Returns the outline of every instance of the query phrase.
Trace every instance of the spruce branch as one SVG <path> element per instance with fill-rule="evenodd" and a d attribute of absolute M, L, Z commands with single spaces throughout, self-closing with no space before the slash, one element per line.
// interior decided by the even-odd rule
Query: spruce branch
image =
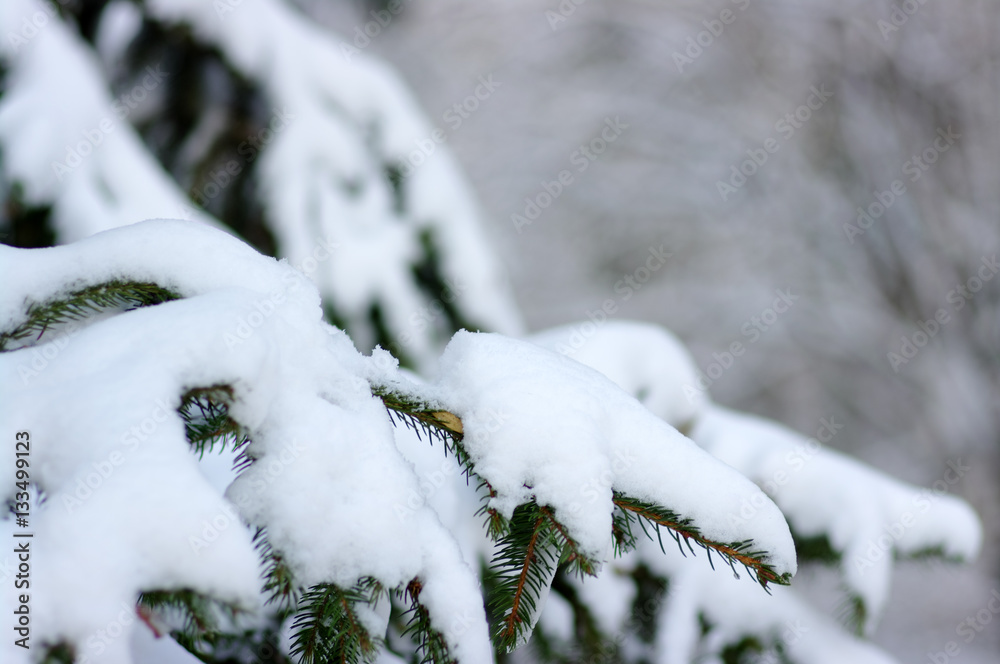
<path fill-rule="evenodd" d="M 264 581 L 263 590 L 268 596 L 267 604 L 276 604 L 280 618 L 286 617 L 299 602 L 299 589 L 295 582 L 293 573 L 285 561 L 281 552 L 273 548 L 268 539 L 266 528 L 258 528 L 254 536 L 254 544 L 264 568 L 263 577 Z"/>
<path fill-rule="evenodd" d="M 73 664 L 76 660 L 74 649 L 66 642 L 60 642 L 54 645 L 46 643 L 42 644 L 43 654 L 40 660 L 41 664 Z"/>
<path fill-rule="evenodd" d="M 703 536 L 691 519 L 681 517 L 673 511 L 648 502 L 632 498 L 618 492 L 614 492 L 614 504 L 621 509 L 625 519 L 636 519 L 645 532 L 644 521 L 649 523 L 660 538 L 660 526 L 664 527 L 677 544 L 682 554 L 685 555 L 684 544 L 692 554 L 696 555 L 691 542 L 704 549 L 708 553 L 709 563 L 714 567 L 711 557 L 713 551 L 720 555 L 738 577 L 735 565 L 740 564 L 766 591 L 768 583 L 775 583 L 781 585 L 789 585 L 791 577 L 788 573 L 778 574 L 771 565 L 765 562 L 766 552 L 753 550 L 753 540 L 727 543 L 716 542 Z M 658 539 L 662 550 L 663 546 L 662 539 Z"/>
<path fill-rule="evenodd" d="M 126 311 L 141 307 L 156 305 L 167 301 L 181 299 L 179 295 L 154 283 L 113 280 L 109 282 L 88 287 L 72 292 L 66 297 L 42 303 L 33 303 L 28 306 L 26 320 L 11 330 L 0 333 L 0 351 L 8 350 L 8 345 L 34 336 L 37 342 L 48 328 L 86 319 L 105 310 L 114 309 Z"/>
<path fill-rule="evenodd" d="M 415 578 L 406 586 L 405 595 L 409 598 L 410 606 L 408 611 L 409 619 L 401 635 L 411 637 L 416 643 L 421 656 L 418 664 L 457 664 L 457 660 L 451 655 L 446 639 L 441 632 L 433 627 L 428 609 L 418 601 L 423 587 L 419 578 Z"/>
<path fill-rule="evenodd" d="M 224 449 L 227 442 L 233 445 L 233 449 L 240 449 L 249 442 L 248 436 L 237 422 L 229 416 L 229 407 L 233 399 L 233 389 L 227 385 L 216 385 L 208 387 L 190 389 L 182 397 L 178 411 L 184 422 L 187 440 L 201 459 L 206 451 L 213 452 L 217 443 Z"/>
<path fill-rule="evenodd" d="M 566 565 L 573 572 L 581 576 L 595 576 L 600 568 L 600 562 L 594 560 L 581 551 L 578 544 L 569 534 L 568 529 L 557 520 L 553 508 L 546 506 L 540 506 L 539 511 L 546 520 L 550 532 L 560 551 L 559 566 Z"/>
<path fill-rule="evenodd" d="M 496 573 L 494 587 L 488 602 L 491 615 L 495 617 L 493 636 L 497 646 L 509 653 L 520 645 L 533 628 L 538 615 L 538 602 L 550 585 L 560 557 L 559 541 L 553 532 L 550 519 L 535 502 L 519 505 L 511 516 L 506 534 L 498 541 L 499 548 L 490 565 Z"/>
<path fill-rule="evenodd" d="M 395 412 L 405 426 L 414 430 L 419 435 L 425 433 L 430 441 L 439 440 L 445 444 L 445 453 L 454 452 L 463 466 L 468 464 L 468 456 L 461 444 L 464 434 L 463 422 L 457 415 L 410 396 L 383 386 L 373 386 L 373 394 L 382 400 L 391 415 Z M 394 417 L 393 424 L 397 423 Z"/>
<path fill-rule="evenodd" d="M 637 538 L 632 531 L 632 525 L 635 521 L 629 514 L 616 504 L 613 511 L 612 518 L 612 536 L 615 556 L 618 557 L 622 556 L 634 549 L 637 543 Z"/>
<path fill-rule="evenodd" d="M 140 595 L 137 608 L 141 616 L 171 614 L 180 618 L 181 626 L 171 630 L 171 634 L 178 643 L 188 651 L 196 654 L 202 651 L 206 643 L 212 650 L 223 635 L 220 619 L 225 618 L 232 622 L 241 612 L 240 608 L 209 597 L 190 589 L 178 590 L 155 590 L 144 592 Z"/>
<path fill-rule="evenodd" d="M 868 614 L 868 607 L 863 597 L 846 586 L 842 586 L 843 596 L 836 609 L 836 615 L 845 629 L 859 637 L 863 637 Z"/>
<path fill-rule="evenodd" d="M 380 584 L 372 579 L 363 579 L 347 590 L 330 583 L 317 584 L 303 593 L 292 626 L 293 632 L 291 654 L 302 664 L 357 664 L 373 662 L 382 647 L 382 639 L 369 633 L 362 624 L 354 608 L 360 604 L 375 604 L 384 592 Z"/>

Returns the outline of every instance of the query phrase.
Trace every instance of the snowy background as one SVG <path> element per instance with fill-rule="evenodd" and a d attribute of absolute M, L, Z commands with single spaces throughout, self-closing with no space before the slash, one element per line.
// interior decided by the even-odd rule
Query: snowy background
<path fill-rule="evenodd" d="M 928 487 L 959 459 L 972 468 L 950 491 L 969 500 L 984 520 L 984 550 L 975 568 L 899 565 L 887 615 L 874 639 L 903 661 L 926 661 L 928 651 L 941 651 L 960 622 L 985 607 L 998 581 L 1000 498 L 998 487 L 998 359 L 1000 281 L 990 281 L 970 299 L 950 294 L 997 251 L 1000 238 L 1000 7 L 990 2 L 926 3 L 897 27 L 890 2 L 580 2 L 512 0 L 499 4 L 415 0 L 362 48 L 393 63 L 414 89 L 430 119 L 444 129 L 486 212 L 487 230 L 509 273 L 530 330 L 583 320 L 610 298 L 619 306 L 614 316 L 658 322 L 679 333 L 704 371 L 734 341 L 748 346 L 710 389 L 720 402 L 770 416 L 811 435 L 822 418 L 839 417 L 846 425 L 831 444 L 902 478 Z M 379 8 L 301 2 L 352 44 Z M 941 308 L 952 315 L 932 341 L 896 372 L 887 357 Z M 771 137 L 780 146 L 745 184 L 723 200 L 717 185 Z M 616 116 L 630 126 L 582 173 L 570 160 Z M 565 169 L 574 180 L 529 226 L 511 220 Z M 860 236 L 844 230 L 897 179 L 906 191 Z M 993 621 L 953 661 L 995 661 L 1000 648 L 1000 622 Z M 779 288 L 800 298 L 756 339 L 742 328 L 772 305 Z M 726 9 L 735 17 L 692 63 L 674 60 Z M 625 276 L 640 278 L 650 250 L 665 245 L 672 257 L 628 298 Z M 775 125 L 806 102 L 813 86 L 833 94 L 797 128 Z M 949 125 L 960 136 L 924 170 L 914 162 Z M 484 75 L 501 84 L 479 104 L 466 101 Z M 470 109 L 462 119 L 454 104 Z"/>

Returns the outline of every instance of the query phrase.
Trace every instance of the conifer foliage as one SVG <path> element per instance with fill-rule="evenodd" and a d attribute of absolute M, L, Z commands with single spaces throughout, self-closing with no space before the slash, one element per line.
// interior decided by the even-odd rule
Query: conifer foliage
<path fill-rule="evenodd" d="M 144 572 L 126 588 L 102 576 L 120 572 L 110 568 L 90 572 L 103 595 L 136 593 L 139 614 L 205 661 L 221 661 L 234 649 L 274 638 L 283 625 L 289 632 L 288 657 L 298 662 L 372 662 L 384 647 L 392 607 L 401 606 L 398 635 L 422 661 L 444 663 L 486 659 L 483 602 L 493 618 L 492 639 L 498 650 L 510 651 L 527 641 L 557 571 L 594 576 L 605 562 L 595 550 L 624 552 L 635 546 L 634 523 L 715 553 L 730 565 L 744 565 L 762 585 L 787 583 L 795 567 L 787 529 L 777 509 L 735 531 L 747 540 L 719 542 L 701 531 L 718 531 L 725 502 L 703 509 L 706 525 L 682 516 L 674 506 L 622 495 L 563 516 L 567 497 L 552 493 L 562 469 L 538 469 L 533 481 L 497 464 L 515 454 L 504 435 L 521 436 L 519 427 L 483 427 L 476 416 L 483 406 L 450 389 L 447 376 L 432 384 L 414 383 L 382 350 L 369 357 L 357 354 L 344 334 L 322 321 L 318 293 L 289 267 L 257 254 L 231 236 L 192 222 L 157 221 L 116 229 L 76 244 L 41 250 L 3 248 L 0 257 L 12 287 L 3 300 L 2 421 L 32 430 L 36 443 L 34 484 L 45 498 L 38 507 L 39 542 L 71 522 L 80 540 L 53 547 L 53 572 L 36 592 L 46 602 L 85 606 L 95 598 L 72 596 L 73 559 L 88 541 L 130 566 L 145 556 Z M 394 448 L 391 415 L 396 424 L 416 427 L 451 456 L 480 487 L 481 507 L 484 533 L 497 544 L 487 574 L 492 580 L 485 601 L 450 536 L 427 511 L 402 529 L 395 518 L 380 524 L 412 474 Z M 501 365 L 514 376 L 549 371 L 567 386 L 582 375 L 581 393 L 603 388 L 602 401 L 633 405 L 608 417 L 633 419 L 643 409 L 600 375 L 529 344 L 500 336 L 460 333 L 447 352 L 455 367 Z M 208 490 L 184 457 L 162 452 L 183 445 L 190 460 L 224 449 L 236 452 L 238 475 L 225 494 L 240 514 L 213 543 L 200 540 L 176 511 L 195 509 L 192 499 Z M 726 481 L 742 497 L 759 490 L 675 433 L 657 442 L 660 454 L 617 472 L 613 483 L 642 489 L 644 468 L 679 460 L 707 486 Z M 77 614 L 55 611 L 39 637 L 51 654 L 86 655 L 86 640 L 74 636 L 101 611 Z M 120 412 L 81 422 L 52 411 L 55 402 L 78 408 L 101 408 L 101 376 L 110 371 L 121 383 L 118 393 L 142 397 L 118 402 Z M 120 436 L 108 437 L 122 422 L 143 421 L 143 410 L 158 399 L 175 405 L 172 413 L 160 413 L 134 453 L 119 462 Z M 82 326 L 49 367 L 25 386 L 16 373 L 31 353 L 73 323 Z M 243 344 L 228 349 L 223 339 L 244 310 L 277 291 L 285 297 Z M 77 480 L 104 458 L 112 459 L 114 470 L 84 503 L 63 502 Z M 77 528 L 92 521 L 107 499 L 119 505 L 111 535 L 98 542 Z M 128 548 L 126 531 L 165 542 L 170 559 Z M 158 484 L 174 508 L 154 518 L 143 512 L 144 490 L 157 494 Z M 196 244 L 216 264 L 203 270 L 175 250 Z M 262 578 L 211 554 L 252 555 Z M 511 425 L 536 427 L 516 400 L 506 403 Z M 375 532 L 365 541 L 352 540 L 335 529 L 349 523 Z M 400 550 L 385 538 L 410 537 L 421 556 Z M 598 447 L 583 447 L 582 468 L 601 461 Z M 504 399 L 509 385 L 486 383 L 482 393 Z M 610 525 L 596 549 L 590 541 L 595 523 Z M 284 443 L 287 434 L 318 437 L 314 444 Z M 263 610 L 264 627 L 247 628 L 248 619 Z M 77 430 L 71 442 L 55 434 L 72 426 Z M 504 494 L 518 484 L 528 499 L 517 497 Z M 562 400 L 555 398 L 549 409 L 558 420 Z M 76 384 L 92 384 L 89 393 L 73 393 Z M 519 356 L 533 360 L 530 367 L 510 363 Z M 178 484 L 197 488 L 178 496 Z M 328 523 L 331 533 L 313 532 Z M 312 485 L 304 477 L 326 478 Z"/>

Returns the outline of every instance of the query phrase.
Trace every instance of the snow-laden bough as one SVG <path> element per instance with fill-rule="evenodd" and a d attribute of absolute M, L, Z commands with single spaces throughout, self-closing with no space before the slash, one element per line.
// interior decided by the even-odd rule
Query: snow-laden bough
<path fill-rule="evenodd" d="M 761 500 L 757 487 L 686 439 L 597 372 L 531 344 L 497 335 L 458 333 L 446 351 L 438 380 L 424 386 L 408 379 L 386 352 L 362 356 L 344 333 L 323 321 L 319 293 L 307 278 L 283 261 L 266 258 L 223 231 L 193 222 L 155 220 L 108 231 L 70 245 L 43 249 L 0 249 L 0 424 L 8 437 L 27 429 L 32 437 L 31 479 L 44 495 L 31 520 L 39 550 L 34 594 L 36 642 L 115 662 L 129 662 L 128 636 L 141 622 L 133 620 L 99 653 L 89 651 L 96 635 L 139 598 L 188 592 L 212 599 L 235 613 L 258 611 L 262 596 L 292 621 L 292 655 L 313 662 L 349 651 L 362 658 L 375 655 L 385 632 L 391 591 L 411 604 L 410 626 L 430 660 L 490 661 L 490 643 L 478 581 L 452 536 L 429 507 L 410 503 L 419 479 L 395 446 L 390 411 L 445 435 L 467 469 L 483 482 L 489 526 L 502 548 L 494 565 L 502 571 L 493 606 L 507 606 L 493 635 L 508 647 L 523 640 L 532 626 L 557 560 L 592 574 L 611 553 L 634 546 L 633 523 L 667 528 L 681 546 L 693 543 L 749 570 L 762 583 L 785 583 L 795 570 L 794 547 L 782 515 L 768 499 L 755 519 L 731 519 L 745 499 Z M 237 444 L 241 452 L 241 473 L 222 496 L 201 473 L 193 451 L 218 442 Z M 0 475 L 13 475 L 13 456 L 0 457 Z M 5 661 L 26 661 L 23 653 L 6 645 Z"/>

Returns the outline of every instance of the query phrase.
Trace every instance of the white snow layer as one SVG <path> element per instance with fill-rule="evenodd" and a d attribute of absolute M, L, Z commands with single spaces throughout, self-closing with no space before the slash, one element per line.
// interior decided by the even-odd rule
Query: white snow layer
<path fill-rule="evenodd" d="M 599 325 L 583 322 L 537 333 L 529 339 L 600 370 L 662 417 L 676 425 L 691 418 L 693 441 L 761 486 L 785 514 L 790 525 L 803 537 L 825 535 L 842 555 L 841 572 L 848 588 L 867 603 L 866 633 L 871 633 L 885 604 L 894 556 L 937 550 L 951 558 L 970 560 L 978 554 L 982 530 L 977 516 L 965 502 L 944 493 L 967 469 L 956 461 L 929 490 L 907 485 L 783 426 L 759 417 L 738 413 L 707 402 L 689 402 L 682 389 L 697 372 L 685 348 L 673 336 L 645 323 L 610 321 Z M 726 570 L 713 571 L 706 565 L 690 565 L 669 548 L 666 560 L 657 545 L 641 541 L 638 552 L 615 564 L 627 568 L 641 561 L 671 579 L 667 610 L 660 615 L 659 662 L 690 662 L 699 647 L 714 653 L 746 636 L 772 632 L 795 662 L 889 662 L 884 654 L 845 633 L 841 627 L 805 604 L 793 589 L 773 588 L 773 598 L 756 592 L 752 586 L 733 582 Z M 584 599 L 598 617 L 631 598 L 628 589 L 616 591 L 609 587 L 602 596 Z M 700 644 L 698 613 L 703 613 L 715 625 L 711 643 Z M 835 417 L 824 421 L 816 436 L 828 441 L 843 426 Z M 759 508 L 757 496 L 740 505 L 735 513 L 741 518 L 754 516 Z M 559 615 L 549 622 L 560 625 Z"/>
<path fill-rule="evenodd" d="M 688 664 L 695 661 L 722 661 L 716 658 L 726 646 L 738 643 L 745 637 L 756 637 L 767 648 L 781 647 L 789 661 L 813 664 L 890 664 L 894 661 L 876 647 L 845 632 L 841 626 L 800 599 L 792 588 L 773 586 L 769 596 L 752 585 L 738 580 L 726 569 L 712 570 L 707 564 L 693 565 L 674 548 L 668 548 L 665 556 L 654 542 L 643 541 L 636 555 L 655 572 L 670 578 L 670 586 L 661 606 L 652 607 L 658 626 L 654 660 L 663 664 Z M 712 627 L 702 643 L 700 616 Z"/>
<path fill-rule="evenodd" d="M 687 432 L 707 401 L 704 391 L 697 391 L 688 398 L 684 391 L 683 386 L 697 384 L 698 369 L 686 348 L 674 335 L 658 325 L 628 321 L 607 321 L 600 323 L 586 321 L 546 330 L 528 337 L 529 341 L 572 358 L 599 371 L 641 402 L 653 413 L 681 431 Z"/>
<path fill-rule="evenodd" d="M 32 436 L 31 475 L 50 499 L 31 516 L 37 546 L 33 563 L 32 593 L 35 642 L 65 640 L 76 644 L 79 655 L 98 657 L 88 640 L 133 608 L 140 590 L 193 588 L 253 610 L 258 604 L 260 570 L 247 525 L 266 526 L 272 544 L 284 554 L 300 582 L 307 585 L 326 581 L 350 586 L 360 576 L 374 576 L 392 588 L 419 576 L 425 585 L 420 597 L 460 661 L 490 662 L 491 653 L 477 578 L 462 559 L 457 545 L 429 508 L 417 508 L 410 520 L 400 521 L 395 512 L 419 483 L 396 449 L 388 415 L 365 381 L 371 361 L 358 353 L 344 334 L 322 322 L 319 295 L 305 277 L 283 262 L 263 257 L 221 231 L 190 222 L 152 221 L 106 232 L 72 245 L 30 251 L 0 246 L 0 328 L 9 329 L 23 319 L 27 304 L 114 279 L 152 281 L 182 294 L 186 298 L 100 320 L 75 332 L 54 354 L 31 346 L 0 355 L 0 424 L 7 439 L 26 429 Z M 204 477 L 189 449 L 176 407 L 187 388 L 231 384 L 236 398 L 230 413 L 253 433 L 254 465 L 221 496 Z M 100 661 L 129 662 L 128 637 L 106 644 Z M 13 477 L 14 455 L 0 457 L 0 476 Z M 4 661 L 28 661 L 7 639 Z M 137 621 L 131 620 L 119 632 L 131 634 Z"/>
<path fill-rule="evenodd" d="M 967 561 L 976 558 L 981 544 L 982 532 L 979 518 L 967 503 L 946 493 L 947 487 L 961 477 L 962 467 L 949 468 L 932 489 L 923 489 L 898 481 L 838 452 L 823 447 L 817 438 L 809 438 L 775 422 L 712 405 L 706 409 L 691 436 L 703 447 L 759 484 L 782 510 L 792 528 L 802 537 L 826 536 L 835 550 L 841 554 L 841 573 L 848 588 L 866 603 L 865 634 L 872 633 L 887 599 L 894 557 L 939 550 L 944 556 Z M 841 426 L 834 417 L 824 421 L 816 436 L 829 440 Z M 750 502 L 740 507 L 741 514 L 755 512 L 756 506 Z"/>
<path fill-rule="evenodd" d="M 322 322 L 319 294 L 306 277 L 283 261 L 263 257 L 222 231 L 194 222 L 155 220 L 105 232 L 71 245 L 31 250 L 0 246 L 0 330 L 23 323 L 27 308 L 112 279 L 154 282 L 185 298 L 113 316 L 95 317 L 56 342 L 0 353 L 0 424 L 9 440 L 20 429 L 32 433 L 31 477 L 49 496 L 30 516 L 36 543 L 32 589 L 35 642 L 67 640 L 94 661 L 129 662 L 129 637 L 138 623 L 130 613 L 140 590 L 193 588 L 254 611 L 259 605 L 259 564 L 247 527 L 264 526 L 302 585 L 326 581 L 350 586 L 358 577 L 373 576 L 392 588 L 419 576 L 425 585 L 420 598 L 461 662 L 490 661 L 491 653 L 477 579 L 468 563 L 478 547 L 471 533 L 463 534 L 466 556 L 428 503 L 441 476 L 420 477 L 404 457 L 383 404 L 371 394 L 370 379 L 407 380 L 384 353 L 360 356 L 344 333 Z M 610 549 L 611 488 L 692 517 L 706 536 L 720 541 L 755 540 L 779 573 L 795 572 L 794 550 L 784 517 L 756 486 L 697 447 L 596 371 L 530 343 L 496 335 L 459 332 L 447 348 L 437 383 L 415 387 L 463 416 L 467 446 L 477 468 L 499 493 L 494 505 L 509 515 L 516 504 L 532 498 L 552 506 L 586 553 L 602 561 Z M 188 448 L 177 406 L 187 389 L 225 384 L 233 388 L 232 416 L 251 432 L 254 463 L 220 496 Z M 94 637 L 113 623 L 122 635 L 96 651 Z M 745 500 L 763 505 L 751 519 L 735 518 Z M 24 652 L 4 643 L 6 661 L 25 662 Z M 13 454 L 0 458 L 0 476 L 14 474 Z M 462 519 L 453 503 L 449 521 Z"/>
<path fill-rule="evenodd" d="M 490 505 L 509 518 L 516 506 L 535 498 L 539 504 L 551 506 L 585 553 L 600 562 L 607 559 L 611 550 L 612 490 L 663 506 L 693 520 L 706 538 L 725 543 L 753 539 L 780 575 L 796 569 L 794 546 L 782 514 L 752 482 L 708 454 L 653 414 L 602 374 L 575 361 L 532 344 L 499 335 L 457 332 L 441 357 L 438 386 L 441 401 L 462 418 L 465 434 L 464 443 L 479 475 L 488 481 L 497 494 Z M 748 518 L 738 516 L 742 502 L 751 500 L 763 507 Z"/>

